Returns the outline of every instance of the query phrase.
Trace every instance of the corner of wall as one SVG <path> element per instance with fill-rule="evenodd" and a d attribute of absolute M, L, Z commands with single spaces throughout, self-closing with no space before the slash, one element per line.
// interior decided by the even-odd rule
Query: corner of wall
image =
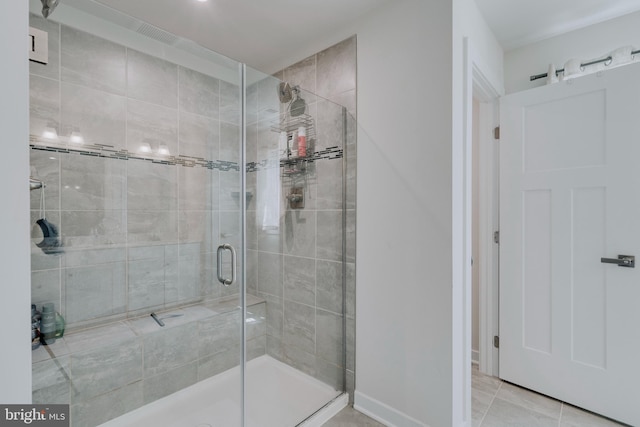
<path fill-rule="evenodd" d="M 0 210 L 0 221 L 4 243 L 0 249 L 0 271 L 2 271 L 3 295 L 0 299 L 0 322 L 3 326 L 3 349 L 0 354 L 0 403 L 31 403 L 30 289 L 29 214 L 29 194 L 26 190 L 29 170 L 28 153 L 28 102 L 29 98 L 28 75 L 28 52 L 22 40 L 26 40 L 28 35 L 28 4 L 22 0 L 8 0 L 0 4 L 0 39 L 11 42 L 3 43 L 0 52 L 4 62 L 3 77 L 0 81 L 0 111 L 7 115 L 3 121 L 3 164 L 0 168 L 0 198 L 4 203 L 5 209 Z"/>

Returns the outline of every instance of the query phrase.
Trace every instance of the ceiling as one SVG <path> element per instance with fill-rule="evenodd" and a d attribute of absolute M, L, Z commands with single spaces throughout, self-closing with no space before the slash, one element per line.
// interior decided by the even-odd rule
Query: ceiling
<path fill-rule="evenodd" d="M 536 0 L 532 1 L 520 0 L 475 0 L 478 7 L 504 49 L 509 50 L 590 25 L 640 10 L 640 0 Z"/>
<path fill-rule="evenodd" d="M 292 55 L 329 38 L 348 23 L 378 7 L 397 0 L 209 0 L 205 2 L 189 0 L 94 0 L 174 34 L 194 41 L 205 47 L 265 72 L 271 72 L 289 65 Z M 508 50 L 629 13 L 640 10 L 640 0 L 475 0 L 482 14 L 504 49 Z M 62 0 L 72 4 L 87 6 L 92 3 L 85 0 Z"/>
<path fill-rule="evenodd" d="M 327 38 L 328 34 L 380 6 L 394 0 L 210 0 L 206 2 L 190 0 L 95 0 L 169 32 L 194 41 L 203 46 L 262 71 L 271 72 L 290 64 L 284 63 L 290 52 L 298 52 L 305 46 L 312 46 L 314 40 Z"/>

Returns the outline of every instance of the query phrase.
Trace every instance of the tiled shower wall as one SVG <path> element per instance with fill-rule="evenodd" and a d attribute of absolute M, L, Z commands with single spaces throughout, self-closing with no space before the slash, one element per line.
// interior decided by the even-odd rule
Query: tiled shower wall
<path fill-rule="evenodd" d="M 281 178 L 281 215 L 279 232 L 261 228 L 260 210 L 251 205 L 248 217 L 248 285 L 267 301 L 267 353 L 338 388 L 342 386 L 342 238 L 342 159 L 325 160 L 309 165 L 309 174 L 295 184 L 303 187 L 305 192 L 305 208 L 297 210 L 291 210 L 283 200 L 293 184 L 289 178 Z M 275 89 L 280 79 L 303 88 L 302 94 L 317 131 L 316 151 L 336 146 L 344 150 L 346 164 L 347 202 L 346 254 L 347 376 L 346 388 L 353 397 L 355 362 L 355 281 L 356 147 L 355 115 L 356 103 L 356 40 L 354 36 L 275 74 L 273 79 L 265 79 L 253 87 L 248 98 L 248 111 L 256 110 L 258 115 L 250 115 L 248 134 L 248 161 L 258 161 L 268 158 L 278 148 L 278 133 L 272 130 L 274 112 L 286 108 L 279 103 Z M 261 182 L 269 179 L 264 171 L 248 176 L 249 190 L 256 187 L 260 199 Z M 347 106 L 346 142 L 343 137 L 345 128 L 342 107 L 334 102 Z"/>
<path fill-rule="evenodd" d="M 31 149 L 31 175 L 46 182 L 45 201 L 47 219 L 58 227 L 64 247 L 63 255 L 45 255 L 35 244 L 42 236 L 35 222 L 40 216 L 40 190 L 31 191 L 33 233 L 32 258 L 32 303 L 54 302 L 71 326 L 84 326 L 195 301 L 205 297 L 217 298 L 238 291 L 237 287 L 224 288 L 215 280 L 214 249 L 219 243 L 219 236 L 239 236 L 238 171 L 161 164 L 135 159 L 123 160 Z M 61 138 L 68 138 L 73 130 L 81 132 L 87 144 L 111 146 L 137 154 L 142 143 L 148 143 L 155 153 L 163 144 L 173 156 L 182 155 L 234 162 L 239 160 L 239 103 L 238 86 L 31 14 L 30 24 L 49 33 L 49 65 L 30 63 L 31 138 L 41 138 L 45 127 L 54 127 Z"/>
<path fill-rule="evenodd" d="M 63 255 L 46 255 L 34 244 L 40 240 L 38 229 L 34 227 L 32 251 L 32 303 L 54 302 L 72 326 L 90 326 L 208 298 L 231 296 L 238 288 L 222 288 L 215 279 L 214 250 L 222 242 L 240 245 L 239 186 L 237 171 L 158 164 L 135 159 L 123 160 L 31 149 L 32 176 L 46 182 L 46 218 L 59 227 L 65 251 Z M 86 142 L 137 151 L 144 141 L 155 151 L 164 144 L 172 154 L 238 162 L 238 87 L 229 83 L 32 15 L 31 25 L 49 32 L 50 65 L 31 64 L 31 135 L 38 139 L 46 127 L 54 127 L 63 139 L 75 130 L 81 132 Z M 282 213 L 277 232 L 257 226 L 258 200 L 275 196 L 263 190 L 274 182 L 264 171 L 248 173 L 247 287 L 250 293 L 266 299 L 268 353 L 336 387 L 341 387 L 342 345 L 342 159 L 324 160 L 312 164 L 309 182 L 305 182 L 306 209 L 288 210 L 283 197 L 292 183 L 282 180 L 278 196 Z M 354 372 L 355 260 L 355 129 L 353 117 L 348 116 L 347 143 L 343 146 L 343 108 L 305 91 L 304 96 L 317 130 L 317 150 L 339 145 L 347 160 L 347 370 L 347 388 L 353 392 Z M 355 116 L 355 37 L 284 70 L 279 77 L 344 104 Z M 278 80 L 271 77 L 248 87 L 248 162 L 268 159 L 277 145 L 279 135 L 270 128 L 281 107 L 276 92 Z M 40 216 L 40 191 L 32 191 L 32 223 Z M 252 355 L 261 351 L 252 347 Z"/>

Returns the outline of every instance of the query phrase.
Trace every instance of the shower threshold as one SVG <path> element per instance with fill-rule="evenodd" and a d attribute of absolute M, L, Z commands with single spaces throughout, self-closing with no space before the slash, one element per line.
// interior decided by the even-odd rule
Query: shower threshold
<path fill-rule="evenodd" d="M 314 378 L 267 355 L 263 355 L 248 362 L 246 372 L 246 401 L 247 411 L 245 423 L 246 427 L 279 427 L 288 426 L 319 427 L 348 404 L 348 395 L 338 391 Z M 121 416 L 101 425 L 100 427 L 138 427 L 144 425 L 150 425 L 162 427 L 240 427 L 240 368 L 235 367 Z"/>

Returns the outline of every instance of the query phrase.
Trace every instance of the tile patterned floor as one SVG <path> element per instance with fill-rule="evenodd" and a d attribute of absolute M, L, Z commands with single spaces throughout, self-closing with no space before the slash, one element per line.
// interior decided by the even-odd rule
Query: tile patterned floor
<path fill-rule="evenodd" d="M 505 382 L 497 378 L 484 375 L 474 366 L 472 373 L 472 413 L 473 427 L 619 427 L 624 425 L 596 415 L 567 404 Z M 348 406 L 326 423 L 323 427 L 384 427 L 384 425 L 357 411 Z"/>
<path fill-rule="evenodd" d="M 472 372 L 472 413 L 473 427 L 619 427 L 624 425 L 596 415 L 562 402 L 513 385 L 497 378 L 484 375 L 474 366 Z"/>
<path fill-rule="evenodd" d="M 323 425 L 323 427 L 351 427 L 355 426 L 370 427 L 384 427 L 384 425 L 378 422 L 348 406 Z"/>

